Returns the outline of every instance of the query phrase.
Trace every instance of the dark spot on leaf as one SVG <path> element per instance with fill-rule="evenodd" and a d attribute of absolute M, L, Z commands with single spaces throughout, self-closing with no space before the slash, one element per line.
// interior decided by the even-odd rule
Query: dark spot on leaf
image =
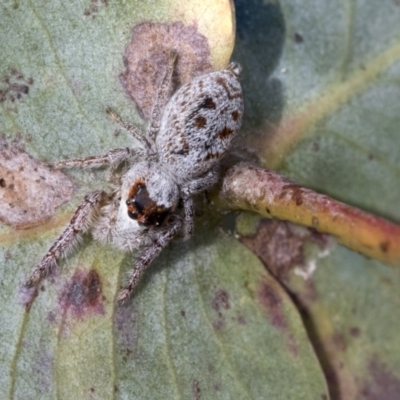
<path fill-rule="evenodd" d="M 201 397 L 201 390 L 199 384 L 200 383 L 196 380 L 195 379 L 192 383 L 192 390 L 194 397 L 195 400 L 199 400 Z"/>
<path fill-rule="evenodd" d="M 2 177 L 0 180 L 0 186 L 1 188 L 5 188 L 6 187 L 6 183 L 4 179 Z"/>
<path fill-rule="evenodd" d="M 244 316 L 239 316 L 237 320 L 239 321 L 237 322 L 241 325 L 245 325 L 246 324 L 246 320 Z"/>
<path fill-rule="evenodd" d="M 361 332 L 360 328 L 358 327 L 352 327 L 350 330 L 350 335 L 355 338 L 358 338 L 360 336 Z"/>
<path fill-rule="evenodd" d="M 336 334 L 333 334 L 331 339 L 333 344 L 336 349 L 337 350 L 342 352 L 346 350 L 347 346 L 345 339 L 343 335 L 339 333 L 334 333 Z"/>
<path fill-rule="evenodd" d="M 229 295 L 227 291 L 223 289 L 219 289 L 216 293 L 212 302 L 212 306 L 214 310 L 218 312 L 222 309 L 226 310 L 230 308 L 229 299 Z"/>
<path fill-rule="evenodd" d="M 95 388 L 91 387 L 90 390 L 90 392 L 94 393 L 95 392 Z"/>
<path fill-rule="evenodd" d="M 304 42 L 304 40 L 303 36 L 299 33 L 296 32 L 294 35 L 294 39 L 296 43 L 300 44 Z"/>
<path fill-rule="evenodd" d="M 213 321 L 212 325 L 214 330 L 217 331 L 223 328 L 225 324 L 225 322 L 223 318 L 219 318 L 214 321 Z"/>
<path fill-rule="evenodd" d="M 86 16 L 90 16 L 93 18 L 95 18 L 96 14 L 98 13 L 102 6 L 107 6 L 108 4 L 108 0 L 91 0 L 90 5 L 89 7 L 85 9 L 83 13 L 85 17 Z"/>
<path fill-rule="evenodd" d="M 320 147 L 318 142 L 313 142 L 312 145 L 312 150 L 315 152 L 319 151 Z"/>
<path fill-rule="evenodd" d="M 96 270 L 92 269 L 88 271 L 77 269 L 64 290 L 60 300 L 60 303 L 65 310 L 70 310 L 73 316 L 81 318 L 86 314 L 90 312 L 91 313 L 104 314 L 104 309 L 102 295 L 102 287 L 100 277 Z"/>
<path fill-rule="evenodd" d="M 184 310 L 180 310 L 182 311 L 180 312 L 182 317 L 186 317 L 186 314 Z"/>
<path fill-rule="evenodd" d="M 20 100 L 23 95 L 28 95 L 30 86 L 33 84 L 33 79 L 29 77 L 26 81 L 23 74 L 14 68 L 12 68 L 9 74 L 6 74 L 0 81 L 4 84 L 0 86 L 0 103 L 7 101 L 15 102 L 15 100 Z"/>

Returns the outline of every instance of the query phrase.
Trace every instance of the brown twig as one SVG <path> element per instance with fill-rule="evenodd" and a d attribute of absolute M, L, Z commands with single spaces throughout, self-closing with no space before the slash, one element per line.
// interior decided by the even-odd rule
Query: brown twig
<path fill-rule="evenodd" d="M 286 178 L 275 172 L 244 164 L 240 164 L 228 170 L 224 178 L 220 196 L 223 201 L 229 204 L 230 208 L 255 211 L 264 216 L 289 221 L 314 228 L 320 232 L 332 234 L 344 245 L 367 256 L 395 266 L 400 266 L 400 226 L 379 217 L 375 216 L 293 183 Z"/>

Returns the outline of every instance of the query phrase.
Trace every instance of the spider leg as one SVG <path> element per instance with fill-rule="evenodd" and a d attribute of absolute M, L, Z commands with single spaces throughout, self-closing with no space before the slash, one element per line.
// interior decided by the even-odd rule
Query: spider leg
<path fill-rule="evenodd" d="M 57 239 L 50 248 L 47 253 L 38 265 L 36 265 L 30 277 L 26 283 L 26 287 L 36 287 L 45 276 L 55 267 L 57 267 L 57 260 L 64 257 L 73 250 L 79 242 L 82 233 L 90 229 L 96 216 L 96 213 L 101 203 L 107 195 L 104 191 L 93 191 L 86 196 L 73 215 L 67 227 L 61 235 Z"/>
<path fill-rule="evenodd" d="M 146 247 L 140 257 L 137 259 L 135 267 L 128 280 L 127 284 L 119 294 L 117 300 L 121 305 L 128 299 L 143 273 L 152 262 L 159 255 L 163 248 L 169 244 L 177 234 L 181 228 L 181 220 L 175 220 L 167 230 L 161 231 L 154 237 L 152 244 Z"/>
<path fill-rule="evenodd" d="M 137 140 L 148 148 L 152 147 L 143 132 L 135 126 L 128 123 L 121 118 L 111 107 L 107 107 L 106 112 L 109 116 L 112 119 L 122 127 L 133 136 L 133 138 Z"/>
<path fill-rule="evenodd" d="M 151 118 L 151 123 L 148 130 L 148 135 L 150 139 L 154 141 L 159 131 L 161 122 L 163 108 L 166 103 L 169 94 L 174 66 L 178 53 L 174 48 L 169 52 L 167 68 L 160 87 L 158 91 L 152 111 Z"/>
<path fill-rule="evenodd" d="M 183 240 L 187 240 L 192 236 L 194 228 L 194 224 L 193 220 L 194 216 L 194 205 L 193 196 L 211 187 L 217 183 L 219 176 L 219 168 L 217 167 L 209 172 L 204 176 L 190 182 L 182 188 L 182 198 L 184 213 Z"/>
<path fill-rule="evenodd" d="M 128 148 L 118 148 L 102 155 L 98 155 L 69 160 L 66 160 L 54 163 L 50 163 L 49 166 L 55 169 L 72 168 L 78 167 L 85 168 L 96 168 L 104 166 L 114 166 L 118 165 L 123 162 L 135 157 L 135 152 Z"/>
<path fill-rule="evenodd" d="M 187 240 L 192 236 L 194 228 L 194 204 L 193 197 L 185 197 L 187 198 L 183 198 L 184 216 L 183 235 L 183 241 Z"/>

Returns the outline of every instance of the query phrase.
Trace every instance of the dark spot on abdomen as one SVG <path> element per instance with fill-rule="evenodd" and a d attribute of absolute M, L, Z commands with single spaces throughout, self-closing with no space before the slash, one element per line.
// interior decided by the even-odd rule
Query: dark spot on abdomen
<path fill-rule="evenodd" d="M 216 107 L 216 105 L 214 101 L 211 97 L 206 97 L 199 106 L 200 110 L 201 108 L 206 109 L 215 109 Z"/>
<path fill-rule="evenodd" d="M 199 116 L 195 118 L 194 122 L 194 126 L 199 129 L 203 128 L 206 124 L 207 121 L 205 117 L 201 116 Z"/>

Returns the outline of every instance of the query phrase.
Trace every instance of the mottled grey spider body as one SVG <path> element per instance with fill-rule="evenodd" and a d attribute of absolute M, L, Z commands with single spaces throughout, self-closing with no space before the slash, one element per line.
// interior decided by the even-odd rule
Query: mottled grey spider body
<path fill-rule="evenodd" d="M 117 182 L 112 195 L 102 191 L 95 191 L 87 195 L 76 211 L 67 227 L 34 270 L 27 284 L 34 287 L 56 264 L 58 259 L 72 251 L 83 233 L 90 231 L 95 239 L 103 243 L 109 243 L 124 251 L 139 250 L 135 268 L 118 298 L 121 303 L 128 298 L 144 270 L 175 237 L 189 238 L 193 230 L 193 196 L 208 189 L 218 181 L 219 162 L 225 154 L 241 124 L 243 112 L 243 101 L 239 77 L 240 67 L 233 62 L 225 69 L 200 76 L 183 86 L 167 101 L 176 54 L 171 50 L 168 66 L 153 109 L 152 116 L 146 135 L 124 122 L 111 110 L 107 110 L 110 116 L 130 132 L 141 144 L 140 149 L 119 148 L 102 155 L 54 163 L 53 168 L 90 167 L 109 166 L 111 181 Z"/>

